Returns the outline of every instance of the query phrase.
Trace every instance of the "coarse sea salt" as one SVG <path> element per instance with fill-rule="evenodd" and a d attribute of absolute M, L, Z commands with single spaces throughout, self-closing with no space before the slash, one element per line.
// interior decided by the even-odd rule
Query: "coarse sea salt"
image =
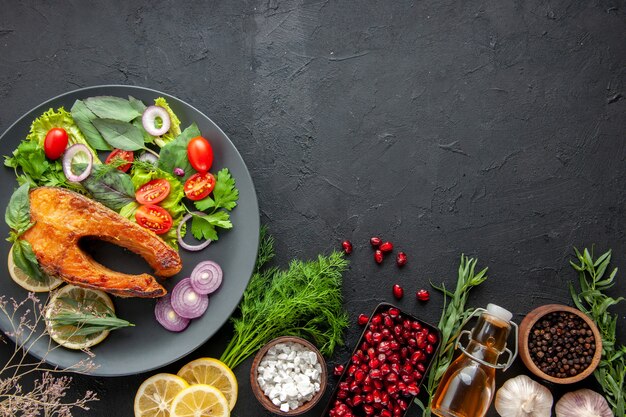
<path fill-rule="evenodd" d="M 320 391 L 321 376 L 322 370 L 316 353 L 301 344 L 293 342 L 286 342 L 277 344 L 270 348 L 260 362 L 257 371 L 257 380 L 261 389 L 268 398 L 283 412 L 294 410 L 312 399 L 315 394 Z"/>

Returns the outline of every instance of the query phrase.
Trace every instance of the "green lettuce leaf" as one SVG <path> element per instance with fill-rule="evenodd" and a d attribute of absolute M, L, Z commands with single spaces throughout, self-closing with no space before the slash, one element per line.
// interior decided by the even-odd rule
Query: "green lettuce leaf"
<path fill-rule="evenodd" d="M 174 168 L 180 168 L 184 170 L 185 175 L 177 178 L 180 182 L 184 183 L 186 179 L 196 172 L 189 162 L 187 154 L 187 146 L 190 140 L 195 137 L 201 135 L 201 133 L 195 122 L 187 128 L 174 140 L 167 144 L 161 149 L 160 156 L 158 163 L 158 167 L 165 172 L 173 174 Z"/>
<path fill-rule="evenodd" d="M 183 185 L 173 176 L 164 171 L 155 168 L 151 169 L 147 166 L 143 166 L 135 165 L 132 172 L 131 178 L 136 191 L 139 187 L 148 182 L 155 179 L 166 179 L 170 185 L 170 192 L 166 198 L 158 204 L 160 206 L 169 212 L 173 220 L 172 228 L 166 233 L 159 236 L 167 243 L 176 249 L 178 248 L 176 229 L 186 212 L 186 210 L 182 202 L 184 195 Z M 125 216 L 134 221 L 134 213 L 138 206 L 129 205 L 122 209 Z M 181 235 L 184 236 L 185 232 L 185 225 L 181 230 Z"/>
<path fill-rule="evenodd" d="M 175 138 L 181 134 L 180 121 L 167 102 L 165 98 L 159 96 L 155 101 L 155 105 L 162 107 L 166 110 L 170 117 L 170 129 L 165 134 L 161 136 L 160 141 L 155 142 L 161 147 L 175 139 Z"/>

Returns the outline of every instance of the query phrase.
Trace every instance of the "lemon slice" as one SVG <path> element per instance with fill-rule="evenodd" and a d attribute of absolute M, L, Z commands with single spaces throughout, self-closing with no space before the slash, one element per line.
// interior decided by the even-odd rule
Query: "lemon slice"
<path fill-rule="evenodd" d="M 210 385 L 218 389 L 223 393 L 227 400 L 229 405 L 229 409 L 232 410 L 236 403 L 238 395 L 238 387 L 237 380 L 231 369 L 222 362 L 213 358 L 201 358 L 188 363 L 182 367 L 177 374 L 184 379 L 190 384 L 203 384 Z"/>
<path fill-rule="evenodd" d="M 79 313 L 90 312 L 96 315 L 106 315 L 107 313 L 114 312 L 114 306 L 109 296 L 105 293 L 101 291 L 83 288 L 72 285 L 67 285 L 58 290 L 52 297 L 45 311 L 46 327 L 51 338 L 60 345 L 70 349 L 84 349 L 98 344 L 108 336 L 110 330 L 105 330 L 85 335 L 75 334 L 80 330 L 78 327 L 69 325 L 59 325 L 52 320 L 53 317 L 61 312 Z"/>
<path fill-rule="evenodd" d="M 60 286 L 64 282 L 57 278 L 48 276 L 44 274 L 42 281 L 32 278 L 21 269 L 15 265 L 13 258 L 13 247 L 11 247 L 8 257 L 8 267 L 9 273 L 13 281 L 28 291 L 37 292 L 48 292 Z"/>
<path fill-rule="evenodd" d="M 220 390 L 212 386 L 204 384 L 197 384 L 186 388 L 176 395 L 172 403 L 170 414 L 171 417 L 230 417 L 230 412 L 227 400 Z"/>
<path fill-rule="evenodd" d="M 170 407 L 176 395 L 189 386 L 185 380 L 175 375 L 166 373 L 160 373 L 149 378 L 141 384 L 136 394 L 134 402 L 134 413 L 135 417 L 170 417 Z"/>

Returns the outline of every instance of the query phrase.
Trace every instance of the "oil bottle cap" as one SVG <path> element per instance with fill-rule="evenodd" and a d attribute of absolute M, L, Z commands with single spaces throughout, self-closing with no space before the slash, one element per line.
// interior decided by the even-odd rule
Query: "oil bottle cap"
<path fill-rule="evenodd" d="M 512 313 L 505 309 L 495 304 L 491 303 L 487 305 L 487 312 L 492 315 L 508 323 L 511 319 L 513 315 Z"/>

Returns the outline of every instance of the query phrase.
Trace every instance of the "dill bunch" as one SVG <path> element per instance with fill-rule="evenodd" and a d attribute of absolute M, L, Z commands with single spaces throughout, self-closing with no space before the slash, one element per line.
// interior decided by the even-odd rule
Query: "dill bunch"
<path fill-rule="evenodd" d="M 592 251 L 591 253 L 585 248 L 582 253 L 574 248 L 578 263 L 570 261 L 571 266 L 579 273 L 580 293 L 576 292 L 574 287 L 570 282 L 570 292 L 576 307 L 590 317 L 598 326 L 602 339 L 603 350 L 601 360 L 597 368 L 594 372 L 594 376 L 603 389 L 607 400 L 612 407 L 616 417 L 625 417 L 626 390 L 624 386 L 626 375 L 626 346 L 616 344 L 616 330 L 618 315 L 609 313 L 608 308 L 624 300 L 624 297 L 612 298 L 604 293 L 614 285 L 614 279 L 617 273 L 617 268 L 613 269 L 608 277 L 604 277 L 611 259 L 611 250 L 607 251 L 594 261 Z"/>
<path fill-rule="evenodd" d="M 231 319 L 234 326 L 234 335 L 220 359 L 230 368 L 234 368 L 275 337 L 287 335 L 303 337 L 319 347 L 322 354 L 331 355 L 337 345 L 343 344 L 343 331 L 348 325 L 348 316 L 343 307 L 341 290 L 342 284 L 342 274 L 349 265 L 341 253 L 336 251 L 327 256 L 320 255 L 317 259 L 305 262 L 294 259 L 286 270 L 265 266 L 274 256 L 273 238 L 267 234 L 266 228 L 261 228 L 261 241 L 255 271 L 239 305 L 239 315 Z"/>
<path fill-rule="evenodd" d="M 431 417 L 430 405 L 432 398 L 443 375 L 451 363 L 454 355 L 455 340 L 462 329 L 463 322 L 474 313 L 474 309 L 465 307 L 471 289 L 479 285 L 487 279 L 487 267 L 476 274 L 475 270 L 478 260 L 461 255 L 456 286 L 454 291 L 447 290 L 443 282 L 440 287 L 431 283 L 432 287 L 443 293 L 444 297 L 444 306 L 438 326 L 441 331 L 441 346 L 434 359 L 425 386 L 427 399 L 424 403 L 416 397 L 415 403 L 421 408 L 424 417 Z"/>

